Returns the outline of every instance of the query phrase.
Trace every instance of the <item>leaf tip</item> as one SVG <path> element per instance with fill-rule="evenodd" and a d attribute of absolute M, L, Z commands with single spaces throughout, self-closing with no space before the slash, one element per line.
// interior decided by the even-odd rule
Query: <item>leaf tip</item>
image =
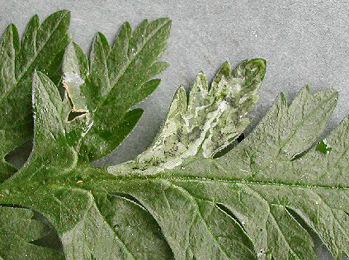
<path fill-rule="evenodd" d="M 263 80 L 265 75 L 267 66 L 267 62 L 266 59 L 262 58 L 253 58 L 255 59 L 251 59 L 247 61 L 248 64 L 252 64 L 251 65 L 259 70 L 260 74 L 262 74 L 262 80 Z"/>
<path fill-rule="evenodd" d="M 224 75 L 226 77 L 228 77 L 230 75 L 232 68 L 231 70 L 231 66 L 229 62 L 229 61 L 226 60 L 222 65 L 217 74 L 221 74 L 220 73 Z"/>
<path fill-rule="evenodd" d="M 58 11 L 54 13 L 53 13 L 47 17 L 45 21 L 48 21 L 52 19 L 53 20 L 59 18 L 57 17 L 61 17 L 61 19 L 66 21 L 69 25 L 71 16 L 71 11 L 64 9 L 63 9 Z"/>
<path fill-rule="evenodd" d="M 12 34 L 16 36 L 17 39 L 19 36 L 18 30 L 17 26 L 13 23 L 10 23 L 6 28 L 4 35 L 5 35 L 6 31 L 10 31 Z"/>
<path fill-rule="evenodd" d="M 71 11 L 67 9 L 62 9 L 53 14 L 57 14 L 62 16 L 66 15 L 70 16 L 71 15 Z"/>
<path fill-rule="evenodd" d="M 35 16 L 34 14 L 30 20 L 30 22 L 34 22 L 32 23 L 39 25 L 40 20 L 38 14 L 35 14 Z"/>

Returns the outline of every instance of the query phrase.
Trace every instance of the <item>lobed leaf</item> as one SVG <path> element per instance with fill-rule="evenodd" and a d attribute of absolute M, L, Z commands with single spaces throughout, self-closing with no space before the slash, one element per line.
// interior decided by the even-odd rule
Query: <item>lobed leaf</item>
<path fill-rule="evenodd" d="M 85 127 L 80 134 L 74 133 L 75 142 L 80 155 L 84 154 L 85 160 L 89 161 L 98 159 L 115 149 L 132 130 L 143 113 L 141 109 L 130 109 L 136 104 L 152 93 L 160 83 L 160 80 L 152 78 L 168 67 L 166 63 L 157 60 L 165 50 L 171 24 L 170 20 L 166 18 L 161 18 L 150 22 L 144 20 L 133 32 L 129 23 L 123 25 L 111 48 L 103 33 L 98 33 L 94 40 L 89 62 L 77 44 L 73 43 L 67 49 L 63 65 L 64 83 L 72 108 L 73 113 L 79 112 L 85 115 L 84 123 Z"/>
<path fill-rule="evenodd" d="M 31 85 L 32 75 L 35 69 L 43 71 L 52 79 L 57 83 L 60 77 L 59 69 L 65 48 L 68 45 L 69 39 L 67 32 L 70 20 L 70 12 L 63 10 L 52 14 L 40 25 L 38 16 L 34 16 L 29 22 L 21 40 L 20 40 L 17 28 L 12 24 L 7 27 L 2 37 L 0 45 L 0 109 L 1 113 L 0 122 L 0 182 L 4 181 L 17 170 L 4 159 L 7 154 L 32 137 L 32 129 L 33 123 L 31 105 Z"/>
<path fill-rule="evenodd" d="M 347 143 L 349 118 L 345 119 L 322 143 L 327 144 L 326 152 L 320 151 L 316 144 L 336 104 L 338 94 L 332 90 L 325 90 L 312 94 L 307 86 L 301 90 L 292 103 L 288 104 L 282 93 L 253 132 L 233 149 L 217 159 L 213 156 L 238 136 L 249 122 L 246 114 L 256 102 L 256 92 L 264 78 L 265 60 L 257 59 L 244 61 L 232 73 L 228 63 L 223 64 L 210 86 L 204 74 L 200 72 L 188 96 L 182 86 L 177 92 L 164 125 L 155 142 L 149 149 L 134 160 L 121 165 L 107 168 L 90 166 L 89 162 L 115 148 L 131 130 L 142 112 L 131 107 L 152 92 L 160 81 L 151 79 L 165 67 L 156 61 L 164 49 L 170 22 L 165 18 L 149 23 L 145 20 L 133 33 L 127 22 L 122 28 L 112 48 L 102 34 L 97 34 L 89 60 L 74 42 L 68 47 L 63 64 L 65 95 L 62 99 L 57 87 L 45 74 L 35 71 L 33 80 L 34 142 L 32 154 L 25 166 L 0 185 L 0 258 L 61 259 L 63 254 L 33 243 L 46 234 L 46 225 L 32 218 L 34 210 L 42 214 L 55 228 L 63 246 L 64 258 L 69 259 L 258 259 L 316 259 L 309 229 L 315 232 L 336 259 L 349 254 L 349 211 Z M 12 208 L 17 204 L 24 208 Z"/>

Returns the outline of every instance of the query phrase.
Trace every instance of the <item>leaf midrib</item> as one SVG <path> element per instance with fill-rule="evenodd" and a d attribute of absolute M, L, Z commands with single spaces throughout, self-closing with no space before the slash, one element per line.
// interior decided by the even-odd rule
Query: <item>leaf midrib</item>
<path fill-rule="evenodd" d="M 128 181 L 138 181 L 136 180 L 145 181 L 149 181 L 154 180 L 159 181 L 163 180 L 174 181 L 201 182 L 213 182 L 229 183 L 251 185 L 274 186 L 283 186 L 290 187 L 307 189 L 320 188 L 338 190 L 349 190 L 349 185 L 343 186 L 335 186 L 323 184 L 296 183 L 287 182 L 283 181 L 277 181 L 277 182 L 261 180 L 252 180 L 235 178 L 228 178 L 205 176 L 206 177 L 191 175 L 184 175 L 182 174 L 177 176 L 171 175 L 158 174 L 153 176 L 149 175 L 117 176 L 113 176 L 113 179 L 105 179 L 101 181 L 117 181 L 121 182 Z M 98 179 L 92 179 L 93 182 L 98 182 Z"/>

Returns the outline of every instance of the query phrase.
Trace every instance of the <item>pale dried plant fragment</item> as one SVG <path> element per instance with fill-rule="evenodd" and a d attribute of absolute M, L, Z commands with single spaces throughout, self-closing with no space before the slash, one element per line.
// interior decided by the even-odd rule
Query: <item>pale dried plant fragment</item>
<path fill-rule="evenodd" d="M 168 169 L 172 169 L 182 164 L 184 160 L 196 156 L 207 158 L 211 158 L 218 152 L 225 148 L 235 140 L 243 131 L 250 122 L 247 114 L 258 100 L 257 92 L 265 75 L 266 63 L 263 59 L 244 60 L 236 69 L 232 71 L 229 63 L 225 62 L 221 67 L 209 86 L 205 73 L 201 72 L 197 75 L 195 82 L 188 95 L 184 87 L 180 86 L 174 97 L 165 122 L 155 141 L 146 151 L 139 155 L 136 159 L 117 166 L 113 166 L 109 168 L 112 173 L 125 173 L 132 169 L 147 174 L 153 174 Z"/>

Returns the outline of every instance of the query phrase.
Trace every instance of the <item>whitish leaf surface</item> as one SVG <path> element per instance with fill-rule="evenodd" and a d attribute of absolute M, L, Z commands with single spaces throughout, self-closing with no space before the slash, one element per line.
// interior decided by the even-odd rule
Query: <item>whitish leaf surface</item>
<path fill-rule="evenodd" d="M 210 158 L 218 152 L 223 149 L 238 137 L 250 122 L 249 118 L 246 115 L 258 100 L 257 92 L 265 75 L 266 65 L 264 60 L 261 59 L 245 60 L 232 72 L 228 62 L 224 63 L 213 80 L 210 88 L 207 79 L 204 73 L 199 73 L 188 97 L 184 87 L 180 87 L 175 95 L 169 110 L 166 120 L 162 129 L 159 134 L 155 139 L 154 144 L 134 160 L 109 169 L 115 173 L 126 173 L 131 170 L 135 171 L 138 170 L 140 174 L 148 173 L 153 174 L 168 169 L 172 169 L 181 164 L 185 160 L 194 156 L 199 157 Z"/>

